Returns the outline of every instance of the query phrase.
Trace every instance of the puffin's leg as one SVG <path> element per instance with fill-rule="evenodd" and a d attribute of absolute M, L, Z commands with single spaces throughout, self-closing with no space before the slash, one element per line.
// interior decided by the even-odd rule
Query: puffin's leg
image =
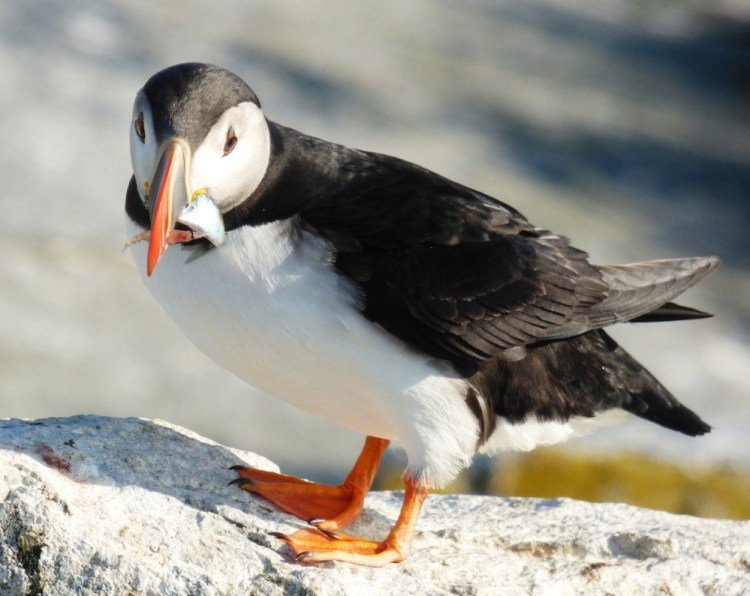
<path fill-rule="evenodd" d="M 390 563 L 403 561 L 409 555 L 417 519 L 423 503 L 430 487 L 407 477 L 405 481 L 405 495 L 399 518 L 386 539 L 382 543 L 336 534 L 335 538 L 328 534 L 312 529 L 299 530 L 290 536 L 275 534 L 292 548 L 296 555 L 295 560 L 305 563 L 331 561 L 340 561 L 375 567 L 380 567 Z"/>
<path fill-rule="evenodd" d="M 261 496 L 283 510 L 309 522 L 324 531 L 336 530 L 352 523 L 361 513 L 365 497 L 371 486 L 383 454 L 389 443 L 388 440 L 368 436 L 363 449 L 354 466 L 342 484 L 338 486 L 327 486 L 280 474 L 238 466 L 233 467 L 240 477 L 233 482 L 243 489 Z"/>

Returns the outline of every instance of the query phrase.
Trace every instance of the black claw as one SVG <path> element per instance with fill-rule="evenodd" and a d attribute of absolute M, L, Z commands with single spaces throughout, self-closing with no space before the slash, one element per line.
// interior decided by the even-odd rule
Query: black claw
<path fill-rule="evenodd" d="M 317 530 L 324 534 L 333 540 L 338 540 L 341 538 L 340 535 L 335 532 L 331 530 L 329 530 L 315 526 Z"/>
<path fill-rule="evenodd" d="M 255 482 L 249 478 L 240 477 L 228 482 L 228 486 L 234 485 L 238 486 L 243 489 L 248 488 L 252 488 L 255 486 Z"/>
<path fill-rule="evenodd" d="M 316 529 L 330 538 L 334 540 L 340 539 L 340 535 L 334 531 L 322 528 L 318 524 L 328 521 L 323 518 L 312 518 L 307 521 L 311 525 Z"/>
<path fill-rule="evenodd" d="M 227 469 L 235 471 L 246 470 L 257 470 L 254 467 L 240 464 L 235 465 L 231 466 Z"/>
<path fill-rule="evenodd" d="M 295 561 L 300 562 L 300 561 L 304 562 L 304 560 L 312 556 L 314 554 L 310 551 L 303 551 L 296 555 L 294 558 Z"/>
<path fill-rule="evenodd" d="M 272 532 L 267 532 L 267 534 L 283 541 L 287 543 L 291 541 L 291 538 L 286 534 L 280 532 L 276 532 L 270 531 Z"/>

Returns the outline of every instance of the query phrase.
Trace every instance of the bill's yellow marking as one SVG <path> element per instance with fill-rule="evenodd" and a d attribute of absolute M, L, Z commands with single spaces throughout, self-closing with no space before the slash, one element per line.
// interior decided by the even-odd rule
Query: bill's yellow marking
<path fill-rule="evenodd" d="M 197 196 L 202 195 L 208 195 L 207 189 L 205 188 L 201 188 L 194 191 L 191 198 L 191 202 L 195 201 Z"/>

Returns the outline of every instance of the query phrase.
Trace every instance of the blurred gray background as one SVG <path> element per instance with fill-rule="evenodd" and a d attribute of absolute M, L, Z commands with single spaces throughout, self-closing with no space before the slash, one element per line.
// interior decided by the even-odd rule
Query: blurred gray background
<path fill-rule="evenodd" d="M 208 360 L 183 338 L 143 287 L 129 254 L 124 253 L 124 191 L 130 175 L 128 132 L 133 96 L 152 73 L 173 63 L 195 60 L 223 65 L 243 77 L 259 95 L 268 118 L 336 142 L 400 156 L 515 205 L 535 223 L 569 236 L 598 263 L 718 253 L 725 263 L 718 273 L 685 296 L 682 302 L 717 313 L 714 319 L 689 323 L 619 327 L 612 334 L 686 403 L 716 427 L 708 437 L 692 440 L 637 420 L 570 444 L 581 450 L 648 449 L 665 457 L 742 465 L 750 452 L 750 241 L 750 2 L 707 0 L 641 2 L 634 0 L 426 1 L 166 1 L 3 0 L 0 4 L 0 226 L 0 417 L 32 418 L 86 413 L 164 418 L 224 443 L 266 455 L 292 473 L 333 480 L 349 468 L 364 437 L 293 409 L 244 385 Z"/>

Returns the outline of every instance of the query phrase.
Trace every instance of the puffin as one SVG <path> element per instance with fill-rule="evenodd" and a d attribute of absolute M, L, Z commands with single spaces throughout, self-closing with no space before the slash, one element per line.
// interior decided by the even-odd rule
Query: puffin
<path fill-rule="evenodd" d="M 296 562 L 340 561 L 376 567 L 403 561 L 410 553 L 419 512 L 431 488 L 444 486 L 479 453 L 493 454 L 506 450 L 526 451 L 567 440 L 609 413 L 628 413 L 692 437 L 709 432 L 710 426 L 677 399 L 603 330 L 619 322 L 660 322 L 708 317 L 708 313 L 673 303 L 673 299 L 711 273 L 720 263 L 716 257 L 677 258 L 616 265 L 595 264 L 566 238 L 531 223 L 514 207 L 408 161 L 321 140 L 268 120 L 254 91 L 236 74 L 211 64 L 183 63 L 165 69 L 151 76 L 135 96 L 129 138 L 133 174 L 126 191 L 125 208 L 129 245 L 146 287 L 185 335 L 209 358 L 253 386 L 292 405 L 366 435 L 363 450 L 340 486 L 329 486 L 277 473 L 235 465 L 236 485 L 306 522 L 293 534 L 272 533 L 292 548 Z M 364 540 L 341 531 L 359 517 L 383 453 L 392 441 L 406 452 L 403 503 L 397 520 L 383 540 Z"/>

